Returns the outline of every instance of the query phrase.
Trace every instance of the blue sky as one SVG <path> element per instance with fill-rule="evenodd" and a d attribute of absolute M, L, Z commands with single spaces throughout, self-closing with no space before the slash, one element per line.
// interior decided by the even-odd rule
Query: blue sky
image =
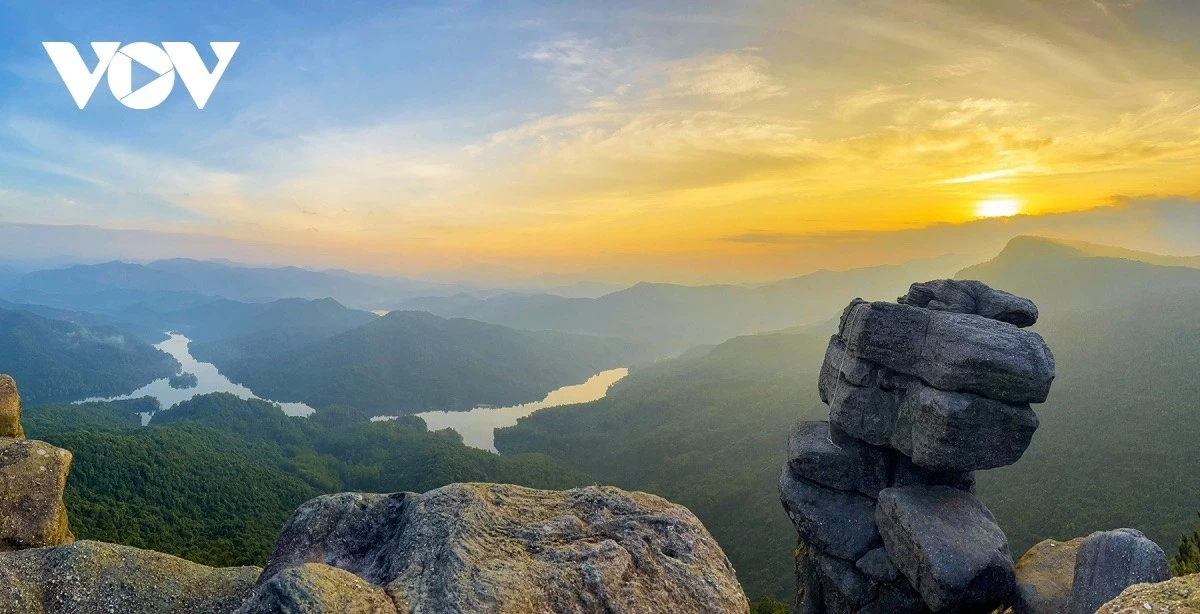
<path fill-rule="evenodd" d="M 987 213 L 989 201 L 1028 215 L 1076 212 L 1100 206 L 1196 196 L 1200 143 L 1200 52 L 1192 34 L 1200 25 L 1193 2 L 1127 0 L 923 0 L 589 1 L 551 2 L 7 2 L 0 4 L 0 222 L 73 224 L 193 233 L 307 250 L 331 265 L 409 270 L 491 262 L 531 271 L 574 271 L 606 266 L 764 277 L 937 254 L 937 248 L 859 249 L 857 260 L 830 262 L 831 237 L 969 223 Z M 165 104 L 147 111 L 126 110 L 101 83 L 85 111 L 76 108 L 40 44 L 67 40 L 88 51 L 90 41 L 192 41 L 212 67 L 211 40 L 242 44 L 204 111 L 198 111 L 180 83 Z M 1159 234 L 1128 240 L 1144 248 Z"/>

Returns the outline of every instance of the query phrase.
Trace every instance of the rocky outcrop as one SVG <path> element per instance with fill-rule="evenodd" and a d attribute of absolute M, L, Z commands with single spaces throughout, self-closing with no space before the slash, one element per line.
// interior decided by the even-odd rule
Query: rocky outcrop
<path fill-rule="evenodd" d="M 66 546 L 30 549 L 0 554 L 0 613 L 25 614 L 70 614 L 84 612 L 166 612 L 208 614 L 228 613 L 237 608 L 251 588 L 260 570 L 254 567 L 215 569 L 161 553 L 99 542 L 81 541 Z"/>
<path fill-rule="evenodd" d="M 294 614 L 318 614 L 338 612 L 369 614 L 397 614 L 396 605 L 383 589 L 370 584 L 350 572 L 318 563 L 307 563 L 297 567 L 285 569 L 257 587 L 238 609 L 235 614 L 281 613 Z"/>
<path fill-rule="evenodd" d="M 24 439 L 24 434 L 21 424 L 21 402 L 16 383 L 11 376 L 0 374 L 0 437 L 19 439 Z"/>
<path fill-rule="evenodd" d="M 1096 614 L 1188 614 L 1200 612 L 1200 574 L 1174 578 L 1164 582 L 1148 584 L 1136 584 L 1127 588 L 1117 597 L 1099 608 Z"/>
<path fill-rule="evenodd" d="M 313 562 L 349 571 L 370 585 L 384 589 L 400 612 L 600 612 L 604 611 L 747 612 L 749 607 L 733 570 L 717 543 L 689 511 L 655 496 L 604 487 L 591 487 L 562 492 L 539 491 L 515 486 L 488 484 L 454 484 L 423 494 L 363 495 L 346 493 L 316 498 L 298 509 L 283 530 L 256 593 L 285 571 Z"/>
<path fill-rule="evenodd" d="M 24 440 L 24 434 L 20 424 L 21 410 L 20 399 L 15 382 L 8 375 L 0 375 L 0 552 L 59 545 L 72 542 L 73 536 L 68 527 L 66 510 L 62 499 L 72 458 L 70 452 L 40 441 Z"/>
<path fill-rule="evenodd" d="M 843 313 L 838 334 L 831 339 L 818 382 L 821 399 L 830 406 L 830 421 L 800 423 L 789 437 L 789 459 L 780 478 L 780 498 L 805 547 L 797 579 L 805 594 L 798 603 L 800 612 L 886 612 L 983 611 L 1010 603 L 1017 584 L 1007 540 L 989 511 L 972 494 L 975 472 L 1016 463 L 1029 445 L 1039 421 L 1029 404 L 1045 401 L 1055 374 L 1053 356 L 1040 336 L 1023 328 L 1037 321 L 1037 308 L 1030 301 L 974 282 L 939 280 L 915 285 L 898 303 L 853 301 Z"/>
<path fill-rule="evenodd" d="M 1162 549 L 1139 532 L 1132 529 L 1119 529 L 1114 531 L 1094 533 L 1086 538 L 1080 546 L 1076 558 L 1072 593 L 1068 613 L 1073 614 L 1092 614 L 1102 605 L 1118 596 L 1123 590 L 1135 584 L 1163 582 L 1170 577 L 1167 558 Z"/>
<path fill-rule="evenodd" d="M 1014 606 L 1014 614 L 1065 614 L 1069 606 L 1074 580 L 1074 574 L 1077 552 L 1085 539 L 1076 538 L 1066 542 L 1045 540 L 1035 545 L 1020 558 L 1015 567 L 1017 586 L 1017 594 Z"/>

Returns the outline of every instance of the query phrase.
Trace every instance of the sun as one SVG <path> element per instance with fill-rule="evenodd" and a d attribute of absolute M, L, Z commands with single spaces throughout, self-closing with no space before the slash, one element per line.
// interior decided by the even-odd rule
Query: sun
<path fill-rule="evenodd" d="M 1020 213 L 1023 205 L 1022 201 L 1018 199 L 1010 197 L 997 197 L 979 201 L 975 204 L 975 217 L 984 218 L 1009 217 L 1014 216 Z"/>

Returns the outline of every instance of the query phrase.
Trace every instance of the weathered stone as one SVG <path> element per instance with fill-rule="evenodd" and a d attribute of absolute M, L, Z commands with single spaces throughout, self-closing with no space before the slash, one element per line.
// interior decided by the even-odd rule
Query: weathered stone
<path fill-rule="evenodd" d="M 1172 578 L 1164 582 L 1136 584 L 1127 588 L 1117 597 L 1099 608 L 1096 614 L 1189 614 L 1200 613 L 1200 574 Z"/>
<path fill-rule="evenodd" d="M 857 568 L 868 577 L 878 582 L 891 582 L 896 580 L 900 574 L 898 569 L 887 554 L 886 548 L 881 547 L 870 551 L 855 563 Z"/>
<path fill-rule="evenodd" d="M 370 584 L 350 572 L 318 563 L 307 563 L 297 567 L 284 569 L 256 588 L 237 610 L 237 614 L 322 614 L 332 612 L 375 614 L 396 614 L 398 610 L 388 595 L 383 589 Z"/>
<path fill-rule="evenodd" d="M 404 603 L 414 612 L 588 612 L 599 611 L 748 612 L 749 606 L 727 558 L 713 538 L 687 509 L 654 496 L 601 486 L 554 492 L 496 484 L 454 484 L 420 495 L 336 495 L 316 498 L 298 509 L 284 529 L 260 586 L 284 569 L 308 562 L 320 562 L 350 571 L 374 585 L 383 587 L 396 603 Z M 370 527 L 370 537 L 359 537 L 354 527 Z"/>
<path fill-rule="evenodd" d="M 349 571 L 377 584 L 389 581 L 389 570 L 383 568 L 386 560 L 395 549 L 400 547 L 400 533 L 405 525 L 405 515 L 419 495 L 411 493 L 379 494 L 339 493 L 315 498 L 297 508 L 284 526 L 276 542 L 273 553 L 258 582 L 262 585 L 280 571 L 308 563 L 322 563 Z"/>
<path fill-rule="evenodd" d="M 15 381 L 8 375 L 0 374 L 0 437 L 20 439 L 25 438 L 21 423 L 21 402 Z"/>
<path fill-rule="evenodd" d="M 856 568 L 854 564 L 837 558 L 814 553 L 816 568 L 820 579 L 826 612 L 832 614 L 853 613 L 875 600 L 878 595 L 878 587 Z"/>
<path fill-rule="evenodd" d="M 795 565 L 797 584 L 797 592 L 793 610 L 797 614 L 826 614 L 826 608 L 822 592 L 820 575 L 817 569 L 812 549 L 807 547 L 801 541 L 797 546 L 795 553 Z"/>
<path fill-rule="evenodd" d="M 875 500 L 858 493 L 829 489 L 794 475 L 786 464 L 780 476 L 780 496 L 784 508 L 804 542 L 809 546 L 825 554 L 852 561 L 859 559 L 869 551 L 882 545 L 879 534 L 875 526 Z"/>
<path fill-rule="evenodd" d="M 909 456 L 914 464 L 934 471 L 965 472 L 1001 467 L 1016 463 L 1028 447 L 1039 424 L 1038 418 L 1029 405 L 1011 405 L 969 393 L 943 391 L 915 382 L 907 391 L 901 404 L 896 427 L 890 442 L 891 446 Z"/>
<path fill-rule="evenodd" d="M 907 456 L 897 455 L 889 482 L 889 487 L 920 486 L 937 486 L 944 485 L 974 494 L 976 481 L 973 472 L 940 472 L 917 466 Z"/>
<path fill-rule="evenodd" d="M 901 578 L 894 582 L 883 584 L 878 587 L 878 596 L 874 601 L 860 609 L 857 614 L 926 614 L 931 612 L 924 602 L 919 594 L 906 579 Z"/>
<path fill-rule="evenodd" d="M 955 606 L 982 608 L 997 606 L 1010 596 L 1015 586 L 1013 567 L 1006 538 L 990 512 L 971 494 L 945 486 L 889 488 L 881 491 L 876 512 L 876 522 L 889 556 L 901 572 L 918 590 L 928 607 L 936 611 Z"/>
<path fill-rule="evenodd" d="M 31 549 L 0 554 L 0 612 L 16 614 L 102 612 L 161 612 L 211 614 L 227 613 L 236 609 L 251 588 L 260 570 L 254 567 L 215 569 L 157 552 L 98 542 L 82 541 L 65 546 Z"/>
<path fill-rule="evenodd" d="M 906 391 L 902 388 L 894 385 L 883 388 L 877 386 L 867 387 L 853 385 L 843 378 L 840 385 L 832 392 L 829 403 L 831 424 L 853 437 L 876 446 L 890 446 L 896 430 L 900 408 Z M 896 383 L 889 379 L 889 384 Z"/>
<path fill-rule="evenodd" d="M 830 339 L 818 379 L 818 392 L 823 403 L 830 404 L 834 392 L 840 385 L 839 380 L 843 379 L 851 385 L 872 388 L 877 387 L 888 372 L 882 367 L 857 358 L 848 353 L 844 344 L 836 334 Z"/>
<path fill-rule="evenodd" d="M 1076 538 L 1066 542 L 1045 540 L 1035 545 L 1020 558 L 1015 567 L 1017 593 L 1014 605 L 1014 614 L 1065 614 L 1069 605 L 1073 583 L 1077 552 L 1084 539 Z"/>
<path fill-rule="evenodd" d="M 801 422 L 793 430 L 789 438 L 789 464 L 794 474 L 827 487 L 839 490 L 856 491 L 873 498 L 887 485 L 890 472 L 891 453 L 848 437 L 840 438 L 838 444 L 834 442 L 829 422 Z"/>
<path fill-rule="evenodd" d="M 1038 318 L 1038 309 L 1032 301 L 1003 291 L 993 289 L 981 281 L 943 279 L 912 284 L 907 294 L 898 299 L 898 303 L 934 310 L 980 315 L 986 318 L 1009 323 L 1022 328 L 1035 324 Z"/>
<path fill-rule="evenodd" d="M 1072 591 L 1068 612 L 1072 614 L 1092 614 L 1103 605 L 1118 596 L 1125 589 L 1135 584 L 1163 582 L 1170 577 L 1167 558 L 1162 549 L 1138 531 L 1131 529 L 1118 529 L 1113 531 L 1093 533 L 1084 539 L 1077 552 Z"/>
<path fill-rule="evenodd" d="M 972 392 L 990 398 L 1014 404 L 1044 402 L 1055 374 L 1053 356 L 1040 335 L 1005 323 L 975 315 L 931 310 L 893 303 L 856 301 L 847 309 L 839 335 L 851 355 L 900 373 L 916 377 L 940 390 Z"/>
<path fill-rule="evenodd" d="M 62 498 L 72 457 L 70 452 L 40 441 L 0 438 L 0 552 L 65 544 L 74 540 L 68 526 L 66 510 Z"/>

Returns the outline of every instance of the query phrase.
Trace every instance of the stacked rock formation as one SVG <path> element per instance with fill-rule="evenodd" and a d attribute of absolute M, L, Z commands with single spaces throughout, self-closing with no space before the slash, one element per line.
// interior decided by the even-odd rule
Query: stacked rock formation
<path fill-rule="evenodd" d="M 1025 451 L 1039 422 L 1030 404 L 1046 400 L 1054 374 L 1053 356 L 1040 336 L 1023 328 L 1037 322 L 1037 307 L 1030 301 L 974 281 L 940 280 L 916 284 L 897 303 L 853 301 L 843 313 L 838 333 L 830 341 L 819 381 L 821 400 L 830 406 L 830 421 L 799 423 L 789 438 L 789 458 L 780 479 L 781 500 L 803 543 L 797 562 L 801 612 L 878 612 L 985 611 L 1008 602 L 1015 589 L 1014 568 L 1007 541 L 991 513 L 973 496 L 973 472 L 1013 464 Z"/>

